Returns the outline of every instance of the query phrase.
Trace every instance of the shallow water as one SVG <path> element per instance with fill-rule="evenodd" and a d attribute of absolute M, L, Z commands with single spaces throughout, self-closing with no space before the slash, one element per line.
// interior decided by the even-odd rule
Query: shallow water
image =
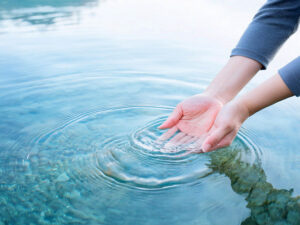
<path fill-rule="evenodd" d="M 300 104 L 298 99 L 292 98 L 260 112 L 246 122 L 232 146 L 207 154 L 186 154 L 185 146 L 178 148 L 166 148 L 156 140 L 164 132 L 156 129 L 178 102 L 189 96 L 202 92 L 227 58 L 230 47 L 238 38 L 244 25 L 262 2 L 258 1 L 243 9 L 243 3 L 221 5 L 216 1 L 165 2 L 144 0 L 106 1 L 87 0 L 49 1 L 14 1 L 1 1 L 0 8 L 0 224 L 183 224 L 276 224 L 300 224 L 299 211 L 300 181 L 296 178 L 300 170 L 299 163 Z M 221 24 L 214 20 L 207 7 L 221 14 L 231 13 L 232 17 L 225 17 Z M 263 72 L 264 76 L 257 77 L 247 88 L 255 85 L 270 74 Z M 233 22 L 236 28 L 230 34 L 223 30 Z M 269 70 L 276 70 L 280 64 L 276 60 Z M 240 17 L 239 23 L 235 19 L 235 15 Z M 285 58 L 284 52 L 279 58 Z"/>

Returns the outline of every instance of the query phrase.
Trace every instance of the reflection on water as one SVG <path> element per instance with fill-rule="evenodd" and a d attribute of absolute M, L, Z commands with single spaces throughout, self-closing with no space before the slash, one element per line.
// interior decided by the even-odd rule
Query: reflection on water
<path fill-rule="evenodd" d="M 0 2 L 0 26 L 1 24 L 1 20 L 11 20 L 18 24 L 23 23 L 28 23 L 32 25 L 49 25 L 53 24 L 58 20 L 70 17 L 74 14 L 79 12 L 76 10 L 76 8 L 86 6 L 96 6 L 99 0 L 65 0 L 67 1 L 53 0 L 54 1 L 48 0 L 43 1 L 35 0 L 26 0 L 22 1 L 14 0 L 5 0 Z"/>
<path fill-rule="evenodd" d="M 82 6 L 90 3 L 97 2 L 97 0 L 66 0 L 62 1 L 58 0 L 42 0 L 44 1 L 36 0 L 25 0 L 21 1 L 15 0 L 4 0 L 0 2 L 0 9 L 3 10 L 12 10 L 19 9 L 34 8 L 44 6 L 48 6 L 57 8 L 66 7 L 73 7 Z"/>
<path fill-rule="evenodd" d="M 233 151 L 226 149 L 211 154 L 211 163 L 209 166 L 214 171 L 225 175 L 230 178 L 232 187 L 235 192 L 239 194 L 244 195 L 247 202 L 247 206 L 251 211 L 251 215 L 242 222 L 243 225 L 256 224 L 276 224 L 278 221 L 281 224 L 300 224 L 300 206 L 299 202 L 300 196 L 296 197 L 292 197 L 293 189 L 287 190 L 274 188 L 273 185 L 267 182 L 266 174 L 259 164 L 250 164 L 237 158 L 238 151 Z"/>
<path fill-rule="evenodd" d="M 231 147 L 207 154 L 186 154 L 185 148 L 170 148 L 156 140 L 163 133 L 157 127 L 178 102 L 189 96 L 202 92 L 227 58 L 229 50 L 239 35 L 260 1 L 244 6 L 244 2 L 233 0 L 234 4 L 215 1 L 132 0 L 94 1 L 0 1 L 0 175 L 0 224 L 103 224 L 172 225 L 275 224 L 299 224 L 299 208 L 300 182 L 297 178 L 299 173 L 300 143 L 299 134 L 300 108 L 299 101 L 292 99 L 260 112 L 248 121 Z M 215 12 L 220 15 L 216 23 Z"/>

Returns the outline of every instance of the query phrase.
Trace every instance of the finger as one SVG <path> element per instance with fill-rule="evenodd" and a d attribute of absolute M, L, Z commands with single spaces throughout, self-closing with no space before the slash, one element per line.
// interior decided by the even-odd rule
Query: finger
<path fill-rule="evenodd" d="M 175 127 L 173 127 L 167 131 L 158 138 L 159 141 L 164 141 L 170 138 L 171 137 L 177 132 L 178 128 L 174 126 Z"/>
<path fill-rule="evenodd" d="M 176 135 L 170 140 L 166 143 L 164 147 L 167 148 L 174 148 L 179 146 L 179 141 L 186 136 L 186 134 L 181 132 Z"/>
<path fill-rule="evenodd" d="M 167 119 L 163 124 L 158 127 L 159 129 L 163 129 L 170 128 L 176 125 L 177 123 L 181 118 L 183 114 L 182 115 L 182 111 L 180 107 L 178 106 L 177 106 L 170 116 Z"/>
<path fill-rule="evenodd" d="M 233 131 L 231 132 L 222 139 L 219 144 L 218 144 L 214 147 L 211 149 L 211 151 L 221 148 L 230 146 L 235 137 L 237 132 L 235 131 Z"/>
<path fill-rule="evenodd" d="M 202 138 L 200 137 L 191 136 L 191 139 L 187 140 L 186 140 L 184 144 L 188 146 L 187 150 L 188 149 L 194 148 L 192 147 L 197 145 L 196 142 L 200 140 L 198 139 Z"/>
<path fill-rule="evenodd" d="M 212 130 L 211 134 L 205 139 L 202 146 L 202 150 L 205 152 L 207 152 L 211 151 L 213 147 L 214 147 L 218 144 L 219 144 L 222 139 L 229 133 L 230 133 L 230 130 L 228 130 L 221 128 L 217 128 L 219 129 Z"/>
<path fill-rule="evenodd" d="M 193 142 L 196 138 L 192 136 L 188 135 L 185 136 L 180 140 L 178 142 L 179 145 L 188 145 L 188 144 Z"/>
<path fill-rule="evenodd" d="M 196 146 L 200 146 L 201 148 L 201 145 L 196 142 L 199 141 L 199 137 L 191 136 L 188 135 L 181 140 L 183 140 L 185 145 L 190 145 L 186 148 L 186 152 L 178 156 L 179 157 L 184 157 L 190 154 L 197 153 L 201 153 L 199 149 L 199 152 L 194 146 L 193 148 L 194 144 Z"/>
<path fill-rule="evenodd" d="M 198 138 L 193 136 L 187 135 L 184 137 L 175 144 L 179 145 L 183 146 L 181 147 L 188 151 L 191 150 L 189 146 L 193 144 L 192 143 L 196 141 Z"/>
<path fill-rule="evenodd" d="M 181 139 L 182 139 L 186 136 L 187 136 L 185 133 L 181 132 L 179 133 L 172 138 L 168 143 L 174 144 L 178 144 Z"/>
<path fill-rule="evenodd" d="M 189 146 L 188 150 L 189 150 L 194 153 L 200 153 L 204 152 L 202 150 L 202 144 L 206 137 L 206 136 L 203 135 L 202 137 L 196 139 L 194 143 Z"/>

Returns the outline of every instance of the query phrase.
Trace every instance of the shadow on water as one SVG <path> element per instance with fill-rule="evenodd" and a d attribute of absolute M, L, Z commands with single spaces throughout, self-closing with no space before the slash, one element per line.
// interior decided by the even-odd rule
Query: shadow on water
<path fill-rule="evenodd" d="M 26 23 L 32 25 L 50 25 L 55 24 L 56 19 L 65 18 L 71 17 L 75 12 L 76 14 L 78 8 L 82 7 L 91 6 L 95 6 L 98 4 L 98 0 L 62 0 L 64 1 L 56 0 L 46 0 L 42 1 L 38 0 L 24 0 L 20 1 L 16 0 L 5 0 L 0 2 L 0 22 L 3 21 L 8 20 L 16 22 L 21 22 Z"/>
<path fill-rule="evenodd" d="M 235 192 L 246 197 L 247 206 L 251 211 L 251 215 L 241 223 L 244 225 L 255 225 L 274 224 L 278 225 L 289 224 L 300 224 L 300 206 L 299 202 L 300 196 L 296 197 L 292 197 L 293 189 L 289 190 L 281 189 L 275 189 L 267 180 L 266 174 L 259 164 L 251 164 L 244 162 L 237 157 L 239 151 L 229 151 L 225 149 L 224 150 L 216 151 L 211 154 L 211 162 L 209 166 L 214 172 L 217 172 L 226 176 L 230 179 L 232 188 Z"/>

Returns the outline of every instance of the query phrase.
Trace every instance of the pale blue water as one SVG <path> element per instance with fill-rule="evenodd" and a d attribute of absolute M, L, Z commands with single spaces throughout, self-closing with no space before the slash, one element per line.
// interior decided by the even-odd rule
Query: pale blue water
<path fill-rule="evenodd" d="M 300 209 L 297 196 L 300 196 L 299 166 L 300 160 L 299 138 L 300 106 L 299 99 L 293 98 L 262 111 L 248 120 L 231 147 L 207 154 L 196 154 L 184 155 L 184 149 L 167 150 L 155 141 L 163 133 L 156 128 L 166 117 L 177 103 L 189 96 L 202 92 L 227 59 L 230 49 L 226 43 L 230 39 L 237 40 L 239 32 L 225 33 L 221 42 L 213 27 L 198 31 L 197 26 L 210 23 L 199 20 L 197 10 L 201 10 L 203 4 L 222 13 L 216 0 L 211 3 L 192 1 L 188 3 L 167 1 L 163 3 L 157 1 L 113 0 L 103 1 L 91 0 L 43 1 L 0 1 L 0 224 L 103 224 L 107 225 L 128 224 L 190 225 L 247 224 L 300 224 Z M 205 14 L 205 8 L 199 14 Z"/>

